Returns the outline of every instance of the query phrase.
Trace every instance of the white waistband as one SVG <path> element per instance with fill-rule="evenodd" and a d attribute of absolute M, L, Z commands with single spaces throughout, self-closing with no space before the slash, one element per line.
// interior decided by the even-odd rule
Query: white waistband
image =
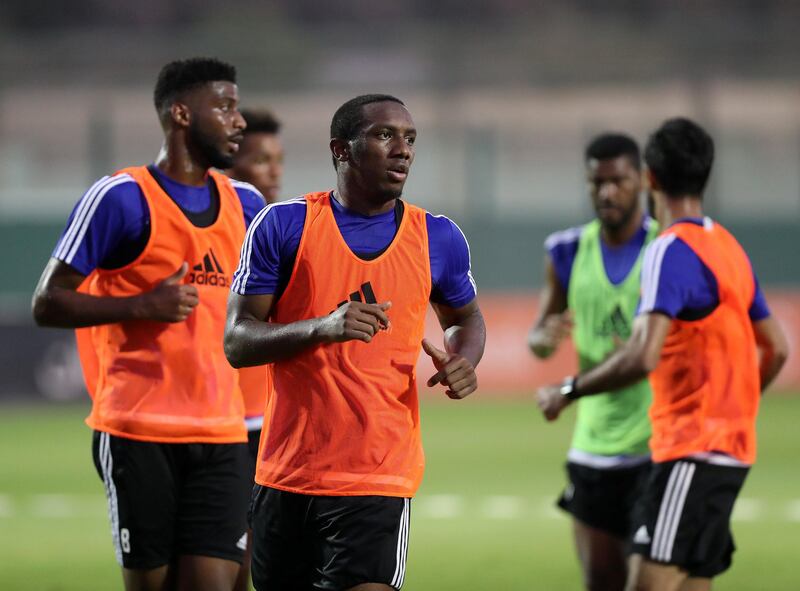
<path fill-rule="evenodd" d="M 245 425 L 248 431 L 254 431 L 262 429 L 264 417 L 262 416 L 245 417 Z"/>
<path fill-rule="evenodd" d="M 710 464 L 735 467 L 741 467 L 746 468 L 751 466 L 729 455 L 718 452 L 699 452 L 688 456 L 687 458 Z"/>
<path fill-rule="evenodd" d="M 567 460 L 573 463 L 598 469 L 614 469 L 634 467 L 646 463 L 650 460 L 650 455 L 620 455 L 608 456 L 595 454 L 572 448 L 568 451 Z"/>

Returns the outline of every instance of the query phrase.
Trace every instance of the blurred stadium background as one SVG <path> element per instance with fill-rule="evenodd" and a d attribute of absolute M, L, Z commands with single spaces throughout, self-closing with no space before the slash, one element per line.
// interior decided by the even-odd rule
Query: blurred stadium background
<path fill-rule="evenodd" d="M 342 101 L 364 92 L 389 92 L 405 100 L 420 130 L 416 162 L 405 193 L 409 200 L 456 220 L 470 240 L 474 271 L 488 323 L 487 355 L 479 371 L 483 391 L 457 406 L 427 395 L 423 411 L 429 466 L 412 529 L 408 589 L 576 589 L 579 584 L 566 522 L 549 507 L 562 481 L 560 465 L 569 437 L 569 421 L 544 426 L 529 397 L 536 384 L 561 377 L 571 364 L 568 350 L 552 364 L 538 365 L 528 357 L 524 337 L 535 314 L 535 296 L 542 274 L 542 242 L 549 232 L 587 220 L 592 214 L 582 181 L 582 149 L 592 134 L 609 129 L 625 130 L 642 140 L 664 117 L 688 114 L 711 130 L 719 152 L 707 197 L 708 212 L 732 229 L 749 251 L 757 273 L 796 350 L 800 337 L 800 79 L 800 3 L 787 0 L 614 0 L 610 2 L 505 0 L 376 2 L 368 0 L 239 0 L 217 5 L 201 0 L 74 0 L 66 4 L 34 0 L 5 0 L 0 16 L 0 251 L 4 260 L 0 281 L 0 589 L 115 589 L 121 586 L 108 535 L 100 482 L 91 471 L 88 430 L 80 423 L 87 404 L 70 332 L 34 328 L 29 313 L 29 297 L 72 206 L 94 180 L 125 165 L 151 162 L 159 148 L 160 133 L 150 98 L 157 71 L 168 60 L 195 55 L 214 55 L 237 65 L 244 106 L 272 108 L 283 123 L 287 159 L 283 197 L 332 186 L 334 178 L 327 149 L 329 118 Z M 793 352 L 774 397 L 767 398 L 761 420 L 762 455 L 737 509 L 736 533 L 742 552 L 718 589 L 797 589 L 800 579 L 791 564 L 800 530 L 800 480 L 796 468 L 795 424 L 800 418 L 800 366 Z"/>

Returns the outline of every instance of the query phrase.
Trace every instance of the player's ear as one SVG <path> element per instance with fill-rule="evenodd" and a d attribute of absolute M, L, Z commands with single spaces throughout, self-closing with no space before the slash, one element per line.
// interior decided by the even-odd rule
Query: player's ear
<path fill-rule="evenodd" d="M 347 162 L 350 158 L 350 147 L 349 142 L 338 138 L 331 138 L 329 146 L 334 160 L 338 163 Z"/>
<path fill-rule="evenodd" d="M 170 107 L 170 118 L 175 125 L 179 127 L 188 127 L 191 119 L 191 113 L 189 108 L 186 104 L 179 102 L 173 102 Z"/>
<path fill-rule="evenodd" d="M 648 167 L 644 167 L 643 173 L 642 177 L 643 189 L 648 190 L 657 191 L 661 189 L 660 185 L 656 177 Z"/>

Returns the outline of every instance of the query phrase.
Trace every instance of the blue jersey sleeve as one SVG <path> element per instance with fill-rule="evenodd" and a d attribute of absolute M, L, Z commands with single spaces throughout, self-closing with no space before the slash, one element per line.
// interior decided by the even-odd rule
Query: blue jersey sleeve
<path fill-rule="evenodd" d="M 690 248 L 681 240 L 670 233 L 656 239 L 647 248 L 643 262 L 641 280 L 641 297 L 639 314 L 658 312 L 666 315 L 671 318 L 679 318 L 691 311 L 696 311 L 697 318 L 707 315 L 718 305 L 718 292 L 715 278 Z"/>
<path fill-rule="evenodd" d="M 756 287 L 754 297 L 749 312 L 750 319 L 755 322 L 768 318 L 771 314 L 770 310 L 767 304 L 766 299 L 762 291 L 759 283 L 754 274 L 755 283 Z"/>
<path fill-rule="evenodd" d="M 583 228 L 581 226 L 567 229 L 551 234 L 545 241 L 544 246 L 545 250 L 551 261 L 557 277 L 565 293 L 568 291 L 570 278 L 572 269 L 577 252 L 580 238 Z"/>
<path fill-rule="evenodd" d="M 242 205 L 245 224 L 248 228 L 257 214 L 267 205 L 266 200 L 256 187 L 249 183 L 244 182 L 231 179 L 231 183 L 236 191 Z"/>
<path fill-rule="evenodd" d="M 127 245 L 139 243 L 144 231 L 149 229 L 149 211 L 140 188 L 130 175 L 123 174 L 103 178 L 94 183 L 78 202 L 70 215 L 66 226 L 51 256 L 68 264 L 85 276 L 99 267 L 114 268 L 113 262 L 119 251 Z"/>
<path fill-rule="evenodd" d="M 445 216 L 435 216 L 429 213 L 426 216 L 429 245 L 429 250 L 432 284 L 431 301 L 454 308 L 459 308 L 471 302 L 475 297 L 477 292 L 476 285 L 472 276 L 469 247 L 464 234 L 456 224 Z"/>
<path fill-rule="evenodd" d="M 642 294 L 638 314 L 658 312 L 673 318 L 686 319 L 699 319 L 711 313 L 719 303 L 718 286 L 716 279 L 710 270 L 687 244 L 675 236 L 667 234 L 658 238 L 649 245 L 645 255 L 642 268 L 641 287 Z M 756 288 L 749 314 L 751 320 L 756 321 L 766 318 L 770 315 L 764 296 L 754 275 Z"/>
<path fill-rule="evenodd" d="M 291 275 L 305 220 L 306 204 L 304 198 L 300 198 L 272 204 L 262 209 L 254 218 L 248 229 L 241 251 L 239 266 L 234 275 L 231 288 L 236 294 L 245 295 L 280 294 L 286 286 Z"/>

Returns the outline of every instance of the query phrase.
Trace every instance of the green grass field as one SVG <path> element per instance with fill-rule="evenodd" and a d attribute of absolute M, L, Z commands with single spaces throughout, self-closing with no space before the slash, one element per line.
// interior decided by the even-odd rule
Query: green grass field
<path fill-rule="evenodd" d="M 562 462 L 568 443 L 572 412 L 556 424 L 544 424 L 531 401 L 491 401 L 487 395 L 460 402 L 427 402 L 422 409 L 428 468 L 423 486 L 412 507 L 412 529 L 406 585 L 407 590 L 569 590 L 581 588 L 567 520 L 552 508 L 552 500 L 563 485 Z M 90 431 L 81 423 L 86 410 L 83 406 L 3 407 L 0 416 L 0 590 L 121 590 L 121 578 L 113 556 L 101 482 L 95 474 L 90 455 Z M 716 591 L 800 589 L 800 577 L 795 562 L 800 534 L 800 472 L 797 461 L 800 396 L 776 395 L 766 398 L 760 418 L 760 456 L 737 505 L 734 526 L 738 549 L 732 570 L 717 580 Z"/>

